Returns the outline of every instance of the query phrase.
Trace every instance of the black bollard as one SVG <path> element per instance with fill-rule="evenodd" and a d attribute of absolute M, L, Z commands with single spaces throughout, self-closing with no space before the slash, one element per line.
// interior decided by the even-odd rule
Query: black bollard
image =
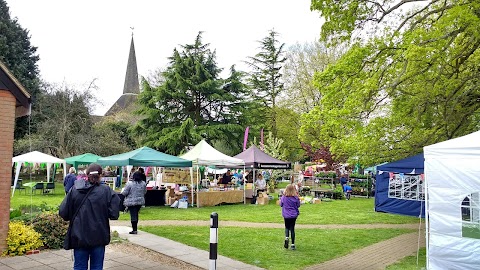
<path fill-rule="evenodd" d="M 212 212 L 211 216 L 210 229 L 210 242 L 209 263 L 209 270 L 216 270 L 217 268 L 216 262 L 217 258 L 218 244 L 218 215 L 216 212 Z"/>

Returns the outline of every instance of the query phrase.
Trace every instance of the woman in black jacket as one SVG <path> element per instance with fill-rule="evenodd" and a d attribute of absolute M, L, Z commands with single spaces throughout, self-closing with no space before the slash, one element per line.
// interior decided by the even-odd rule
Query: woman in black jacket
<path fill-rule="evenodd" d="M 116 220 L 119 216 L 119 208 L 120 200 L 117 194 L 107 185 L 100 185 L 102 170 L 101 166 L 93 163 L 88 168 L 86 172 L 88 178 L 88 182 L 81 179 L 75 181 L 74 185 L 61 204 L 59 210 L 59 214 L 65 221 L 70 221 L 69 230 L 66 236 L 64 244 L 64 249 L 74 249 L 74 270 L 86 270 L 88 267 L 88 262 L 90 259 L 90 270 L 103 269 L 103 265 L 105 252 L 105 246 L 109 244 L 110 240 L 110 232 L 109 219 Z"/>

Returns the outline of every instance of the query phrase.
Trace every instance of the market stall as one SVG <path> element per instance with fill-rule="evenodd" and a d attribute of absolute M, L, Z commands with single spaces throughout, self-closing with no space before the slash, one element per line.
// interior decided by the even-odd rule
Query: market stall
<path fill-rule="evenodd" d="M 215 149 L 204 140 L 202 140 L 188 152 L 180 157 L 187 160 L 191 160 L 193 165 L 196 170 L 197 182 L 197 186 L 200 186 L 199 182 L 201 178 L 199 166 L 212 166 L 226 168 L 244 166 L 244 161 L 240 159 L 234 158 L 224 154 Z M 204 189 L 205 190 L 198 189 L 195 195 L 192 194 L 192 199 L 196 198 L 197 207 L 204 206 L 217 205 L 221 203 L 236 203 L 244 201 L 243 190 L 232 188 L 223 188 L 217 187 L 216 190 Z M 193 173 L 192 175 L 192 182 L 193 180 Z"/>
<path fill-rule="evenodd" d="M 276 159 L 272 157 L 256 147 L 257 146 L 253 145 L 251 147 L 241 153 L 233 157 L 245 161 L 245 168 L 251 168 L 253 176 L 253 183 L 255 183 L 255 179 L 256 175 L 255 171 L 259 169 L 269 170 L 272 169 L 291 169 L 291 163 Z M 255 194 L 254 187 L 256 185 L 252 185 L 253 189 L 252 194 Z M 247 193 L 247 189 L 245 193 Z"/>
<path fill-rule="evenodd" d="M 97 161 L 101 166 L 151 166 L 170 168 L 189 168 L 193 165 L 191 161 L 157 151 L 148 147 L 143 147 L 126 153 L 100 158 Z M 162 205 L 165 204 L 165 191 L 155 190 L 147 190 L 146 199 L 146 205 Z M 193 186 L 193 182 L 189 183 Z M 147 204 L 147 200 L 150 202 Z"/>
<path fill-rule="evenodd" d="M 66 163 L 71 164 L 77 171 L 79 165 L 89 165 L 89 164 L 97 162 L 98 159 L 102 157 L 91 153 L 86 153 L 84 154 L 83 154 L 66 158 L 65 159 Z"/>
<path fill-rule="evenodd" d="M 12 158 L 12 165 L 16 164 L 16 170 L 14 183 L 13 188 L 12 197 L 13 197 L 18 180 L 21 166 L 24 162 L 33 163 L 47 163 L 47 182 L 51 181 L 50 180 L 50 169 L 51 165 L 59 163 L 63 165 L 63 169 L 64 177 L 66 176 L 66 164 L 65 160 L 54 157 L 37 151 L 33 151 L 28 153 L 17 156 Z"/>

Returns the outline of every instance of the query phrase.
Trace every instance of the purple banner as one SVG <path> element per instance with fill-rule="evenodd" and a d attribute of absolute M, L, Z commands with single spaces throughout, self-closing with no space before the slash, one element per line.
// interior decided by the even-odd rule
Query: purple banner
<path fill-rule="evenodd" d="M 247 148 L 246 145 L 247 147 L 247 143 L 248 137 L 249 127 L 247 126 L 245 130 L 244 141 L 243 146 L 243 150 L 244 152 Z"/>

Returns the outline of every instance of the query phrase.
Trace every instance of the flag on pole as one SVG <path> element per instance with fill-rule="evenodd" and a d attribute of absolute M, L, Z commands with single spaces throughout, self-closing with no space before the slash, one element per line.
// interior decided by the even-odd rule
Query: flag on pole
<path fill-rule="evenodd" d="M 263 127 L 261 130 L 261 135 L 260 148 L 263 152 L 264 149 L 264 136 Z"/>
<path fill-rule="evenodd" d="M 246 149 L 248 137 L 249 127 L 247 126 L 245 130 L 244 139 L 243 147 L 243 151 L 245 151 L 247 148 Z"/>

